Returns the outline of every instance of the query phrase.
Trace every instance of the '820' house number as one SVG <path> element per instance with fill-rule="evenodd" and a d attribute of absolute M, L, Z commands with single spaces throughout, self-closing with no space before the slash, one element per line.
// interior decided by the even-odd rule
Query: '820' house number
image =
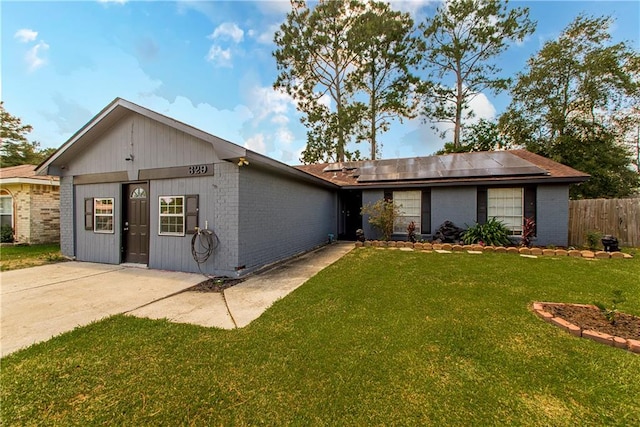
<path fill-rule="evenodd" d="M 194 166 L 189 166 L 189 167 L 188 171 L 189 175 L 202 175 L 207 173 L 208 169 L 207 165 L 192 165 Z"/>

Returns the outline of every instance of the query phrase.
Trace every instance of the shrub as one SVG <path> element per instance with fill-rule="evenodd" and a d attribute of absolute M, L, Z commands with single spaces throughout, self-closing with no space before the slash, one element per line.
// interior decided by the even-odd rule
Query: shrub
<path fill-rule="evenodd" d="M 462 237 L 464 243 L 467 244 L 482 242 L 487 245 L 495 245 L 493 246 L 507 245 L 511 243 L 509 239 L 510 231 L 503 223 L 495 218 L 491 218 L 484 224 L 477 223 L 473 226 L 468 228 Z"/>
<path fill-rule="evenodd" d="M 1 227 L 0 228 L 0 242 L 5 243 L 9 243 L 14 242 L 14 234 L 13 230 L 11 226 L 7 224 L 6 224 Z"/>
<path fill-rule="evenodd" d="M 592 230 L 585 232 L 585 241 L 587 245 L 587 247 L 591 250 L 595 250 L 598 248 L 602 234 L 598 231 Z"/>
<path fill-rule="evenodd" d="M 400 206 L 396 205 L 393 201 L 381 199 L 373 204 L 370 203 L 362 207 L 361 214 L 369 216 L 368 222 L 382 234 L 382 240 L 387 241 L 392 237 L 395 222 L 400 213 Z"/>
<path fill-rule="evenodd" d="M 622 303 L 626 301 L 626 299 L 623 295 L 623 290 L 615 290 L 612 292 L 613 296 L 611 300 L 611 306 L 608 307 L 604 304 L 600 302 L 594 302 L 594 305 L 599 308 L 602 314 L 610 323 L 610 324 L 615 325 L 616 321 L 615 317 L 618 311 L 617 306 Z"/>
<path fill-rule="evenodd" d="M 407 227 L 408 239 L 411 243 L 416 243 L 416 235 L 415 231 L 416 229 L 415 222 L 413 221 L 411 221 Z"/>
<path fill-rule="evenodd" d="M 521 242 L 522 246 L 528 247 L 531 246 L 532 240 L 535 234 L 535 221 L 531 218 L 525 218 L 524 221 L 522 234 L 522 238 Z"/>

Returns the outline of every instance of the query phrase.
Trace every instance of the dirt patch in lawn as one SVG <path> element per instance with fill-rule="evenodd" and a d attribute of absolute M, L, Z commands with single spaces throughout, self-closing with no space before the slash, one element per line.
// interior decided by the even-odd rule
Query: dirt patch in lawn
<path fill-rule="evenodd" d="M 584 330 L 591 330 L 627 339 L 640 340 L 640 317 L 622 313 L 615 313 L 615 323 L 609 322 L 597 307 L 566 304 L 561 305 L 555 304 L 542 304 L 544 310 L 552 315 L 563 319 L 579 327 Z"/>
<path fill-rule="evenodd" d="M 227 289 L 244 281 L 246 279 L 237 279 L 229 278 L 223 277 L 225 278 L 211 278 L 195 285 L 185 290 L 185 291 L 198 292 L 222 292 Z"/>

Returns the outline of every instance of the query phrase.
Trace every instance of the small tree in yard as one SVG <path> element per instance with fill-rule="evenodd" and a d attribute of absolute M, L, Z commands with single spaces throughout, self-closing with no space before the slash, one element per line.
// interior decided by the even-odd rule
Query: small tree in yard
<path fill-rule="evenodd" d="M 400 213 L 401 206 L 397 205 L 391 200 L 381 199 L 372 204 L 370 203 L 362 207 L 361 214 L 369 216 L 368 222 L 376 229 L 381 232 L 383 241 L 389 241 L 393 232 L 395 222 Z"/>

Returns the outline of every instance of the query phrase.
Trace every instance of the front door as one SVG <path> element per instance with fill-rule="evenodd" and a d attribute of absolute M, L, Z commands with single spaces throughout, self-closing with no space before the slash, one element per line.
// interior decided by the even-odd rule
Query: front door
<path fill-rule="evenodd" d="M 339 239 L 348 240 L 356 240 L 356 230 L 362 228 L 362 217 L 361 213 L 362 203 L 362 191 L 358 190 L 346 190 L 341 192 L 341 222 L 342 226 L 339 235 Z"/>
<path fill-rule="evenodd" d="M 126 184 L 124 187 L 126 198 L 126 202 L 122 204 L 124 208 L 123 219 L 123 248 L 124 262 L 131 263 L 148 264 L 149 256 L 149 199 L 148 183 L 136 183 L 134 184 Z"/>

